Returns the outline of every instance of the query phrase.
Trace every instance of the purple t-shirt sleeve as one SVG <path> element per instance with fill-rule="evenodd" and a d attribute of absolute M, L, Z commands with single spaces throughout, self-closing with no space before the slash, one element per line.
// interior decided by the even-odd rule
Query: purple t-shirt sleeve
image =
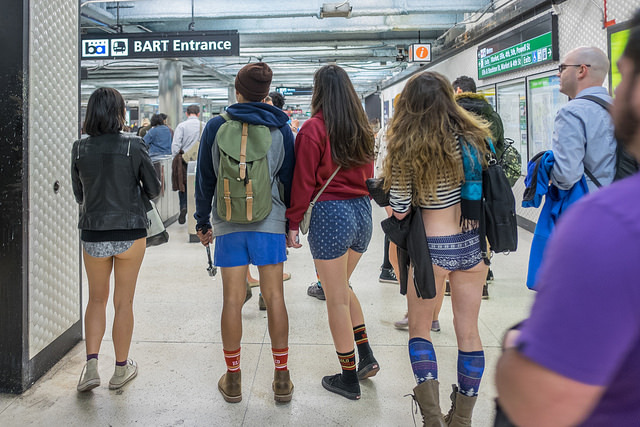
<path fill-rule="evenodd" d="M 517 348 L 527 358 L 561 375 L 586 384 L 604 386 L 609 384 L 638 341 L 640 321 L 638 270 L 629 267 L 640 265 L 639 236 L 628 223 L 601 203 L 588 203 L 584 200 L 573 206 L 561 219 L 549 243 L 540 272 L 539 290 L 529 318 L 526 322 L 517 341 Z"/>

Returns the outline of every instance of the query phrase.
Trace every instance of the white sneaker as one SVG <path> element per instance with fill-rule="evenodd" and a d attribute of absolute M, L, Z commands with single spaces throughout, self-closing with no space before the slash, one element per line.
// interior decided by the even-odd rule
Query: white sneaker
<path fill-rule="evenodd" d="M 408 313 L 407 313 L 402 320 L 396 321 L 394 324 L 395 328 L 400 329 L 407 329 L 408 327 Z"/>
<path fill-rule="evenodd" d="M 84 367 L 76 389 L 80 392 L 88 391 L 99 386 L 100 384 L 100 379 L 98 371 L 98 359 L 93 358 L 87 361 Z"/>
<path fill-rule="evenodd" d="M 130 381 L 136 377 L 138 369 L 136 362 L 129 358 L 125 366 L 115 366 L 115 370 L 113 375 L 109 383 L 109 389 L 114 390 L 120 388 Z"/>

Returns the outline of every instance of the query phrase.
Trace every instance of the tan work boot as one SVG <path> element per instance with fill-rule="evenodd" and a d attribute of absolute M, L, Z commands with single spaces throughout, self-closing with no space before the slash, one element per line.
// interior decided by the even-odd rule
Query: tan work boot
<path fill-rule="evenodd" d="M 240 370 L 232 372 L 227 371 L 220 379 L 218 383 L 218 388 L 220 392 L 223 396 L 224 400 L 230 403 L 237 403 L 242 400 L 241 387 L 241 371 Z"/>
<path fill-rule="evenodd" d="M 426 381 L 417 386 L 413 390 L 413 398 L 419 407 L 423 418 L 423 426 L 428 427 L 446 427 L 441 411 L 439 401 L 439 382 L 436 380 L 426 380 Z"/>
<path fill-rule="evenodd" d="M 460 393 L 456 385 L 452 385 L 453 390 L 450 396 L 452 402 L 452 406 L 448 413 L 444 418 L 447 426 L 460 427 L 471 427 L 472 414 L 475 403 L 477 399 L 477 396 L 470 397 Z"/>
<path fill-rule="evenodd" d="M 290 379 L 290 374 L 289 370 L 274 370 L 274 380 L 272 386 L 274 393 L 274 397 L 275 401 L 280 402 L 287 402 L 291 401 L 293 392 L 294 386 Z"/>

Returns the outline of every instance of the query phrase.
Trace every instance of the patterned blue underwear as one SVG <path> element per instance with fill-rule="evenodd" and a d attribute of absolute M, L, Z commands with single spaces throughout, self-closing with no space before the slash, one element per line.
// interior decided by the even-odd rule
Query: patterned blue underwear
<path fill-rule="evenodd" d="M 478 264 L 482 259 L 480 247 L 478 230 L 474 229 L 460 234 L 445 236 L 427 236 L 427 240 L 431 258 L 433 263 L 449 271 L 467 270 Z"/>
<path fill-rule="evenodd" d="M 133 239 L 129 241 L 115 241 L 93 242 L 88 242 L 82 241 L 83 247 L 88 254 L 93 257 L 109 257 L 118 255 L 124 252 L 130 248 L 135 241 Z"/>

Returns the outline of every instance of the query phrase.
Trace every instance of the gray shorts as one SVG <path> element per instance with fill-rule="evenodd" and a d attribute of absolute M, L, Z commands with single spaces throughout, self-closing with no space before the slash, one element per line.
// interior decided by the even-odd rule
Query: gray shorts
<path fill-rule="evenodd" d="M 133 240 L 126 241 L 115 241 L 93 242 L 88 242 L 82 241 L 83 248 L 90 256 L 102 258 L 103 257 L 109 257 L 121 254 L 129 249 L 135 241 Z"/>

